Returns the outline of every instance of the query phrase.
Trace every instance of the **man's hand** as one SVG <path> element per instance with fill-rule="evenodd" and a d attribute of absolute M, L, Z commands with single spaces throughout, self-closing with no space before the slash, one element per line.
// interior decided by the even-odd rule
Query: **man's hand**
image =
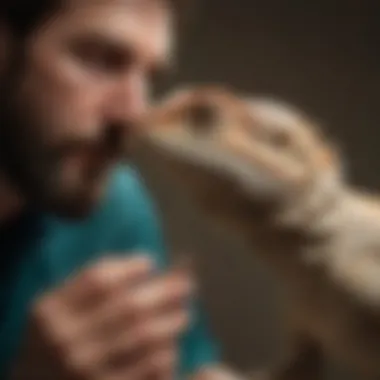
<path fill-rule="evenodd" d="M 182 270 L 175 270 L 161 277 L 154 275 L 152 264 L 144 257 L 134 259 L 110 259 L 103 261 L 81 273 L 61 288 L 42 297 L 33 308 L 29 325 L 29 332 L 14 374 L 13 379 L 44 380 L 60 379 L 107 380 L 137 380 L 149 378 L 166 380 L 172 378 L 177 358 L 176 338 L 188 325 L 188 315 L 186 302 L 191 293 L 192 284 L 188 275 Z"/>

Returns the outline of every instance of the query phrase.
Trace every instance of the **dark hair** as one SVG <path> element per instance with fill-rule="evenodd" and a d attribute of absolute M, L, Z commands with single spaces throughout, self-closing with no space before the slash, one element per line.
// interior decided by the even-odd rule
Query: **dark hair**
<path fill-rule="evenodd" d="M 62 0 L 37 0 L 33 1 L 27 0 L 0 0 L 0 21 L 3 21 L 11 30 L 15 37 L 24 38 L 50 17 L 63 5 Z M 176 14 L 182 13 L 184 4 L 189 2 L 186 0 L 166 0 L 174 10 Z"/>
<path fill-rule="evenodd" d="M 16 37 L 22 38 L 25 37 L 41 24 L 58 9 L 61 4 L 61 0 L 40 0 L 36 1 L 14 0 L 0 0 L 0 20 L 6 24 L 6 25 Z"/>

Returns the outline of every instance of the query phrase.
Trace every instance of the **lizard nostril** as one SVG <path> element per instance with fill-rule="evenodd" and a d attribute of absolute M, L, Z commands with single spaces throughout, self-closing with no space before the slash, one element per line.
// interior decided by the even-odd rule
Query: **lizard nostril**
<path fill-rule="evenodd" d="M 204 103 L 196 103 L 191 106 L 188 110 L 186 117 L 187 121 L 193 130 L 200 131 L 200 132 L 207 131 L 211 129 L 215 126 L 217 118 L 217 109 L 210 104 Z"/>

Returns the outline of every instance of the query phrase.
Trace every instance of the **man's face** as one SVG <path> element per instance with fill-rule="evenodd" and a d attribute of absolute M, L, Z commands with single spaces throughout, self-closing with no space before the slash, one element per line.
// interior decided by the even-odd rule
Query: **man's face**
<path fill-rule="evenodd" d="M 158 5 L 159 1 L 147 0 L 78 0 L 74 2 L 67 0 L 67 6 L 28 39 L 19 51 L 11 45 L 1 78 L 0 127 L 0 161 L 2 168 L 27 199 L 52 212 L 70 217 L 86 215 L 98 201 L 104 189 L 108 172 L 120 157 L 121 147 L 125 145 L 129 127 L 145 109 L 149 99 L 150 78 L 165 66 L 171 43 L 171 13 Z"/>

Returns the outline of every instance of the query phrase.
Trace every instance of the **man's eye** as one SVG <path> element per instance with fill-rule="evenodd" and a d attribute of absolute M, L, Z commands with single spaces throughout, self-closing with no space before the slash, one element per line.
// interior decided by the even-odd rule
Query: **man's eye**
<path fill-rule="evenodd" d="M 87 43 L 77 45 L 74 51 L 75 56 L 90 70 L 95 70 L 101 72 L 116 73 L 123 69 L 128 62 L 127 61 L 126 57 L 122 54 L 114 50 L 107 47 L 97 44 Z"/>
<path fill-rule="evenodd" d="M 118 55 L 101 48 L 94 48 L 86 50 L 82 54 L 82 60 L 90 67 L 104 71 L 118 71 L 122 66 L 122 59 Z"/>

